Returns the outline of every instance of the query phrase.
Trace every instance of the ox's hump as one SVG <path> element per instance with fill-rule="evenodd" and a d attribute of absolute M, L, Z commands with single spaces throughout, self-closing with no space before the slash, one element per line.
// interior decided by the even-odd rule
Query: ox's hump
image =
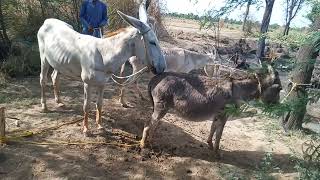
<path fill-rule="evenodd" d="M 43 25 L 45 26 L 49 26 L 53 27 L 58 26 L 65 26 L 70 28 L 73 29 L 73 26 L 65 22 L 58 19 L 53 18 L 49 18 L 45 20 Z"/>

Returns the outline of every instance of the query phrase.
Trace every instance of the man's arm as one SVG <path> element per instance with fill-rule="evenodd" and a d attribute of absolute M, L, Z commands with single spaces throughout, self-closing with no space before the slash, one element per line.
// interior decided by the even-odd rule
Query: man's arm
<path fill-rule="evenodd" d="M 84 0 L 81 6 L 80 13 L 80 20 L 84 27 L 85 26 L 87 28 L 89 28 L 89 24 L 88 23 L 85 19 L 86 12 L 87 2 L 85 1 Z"/>
<path fill-rule="evenodd" d="M 107 5 L 105 5 L 104 7 L 103 5 L 103 10 L 102 19 L 100 23 L 99 24 L 100 27 L 102 27 L 106 25 L 108 25 L 108 16 L 107 12 L 108 14 L 107 9 Z"/>

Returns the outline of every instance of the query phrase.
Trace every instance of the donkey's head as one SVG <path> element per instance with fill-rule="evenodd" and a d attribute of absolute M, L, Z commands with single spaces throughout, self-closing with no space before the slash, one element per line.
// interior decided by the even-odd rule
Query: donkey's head
<path fill-rule="evenodd" d="M 282 89 L 282 87 L 278 72 L 274 70 L 272 66 L 268 64 L 266 65 L 264 65 L 263 68 L 260 69 L 257 74 L 261 85 L 261 95 L 260 97 L 263 102 L 269 104 L 274 104 L 279 102 L 280 96 L 280 92 Z"/>
<path fill-rule="evenodd" d="M 118 12 L 119 15 L 128 23 L 134 27 L 139 30 L 140 34 L 142 37 L 144 43 L 144 47 L 136 46 L 139 48 L 144 48 L 145 50 L 141 49 L 136 55 L 137 55 L 139 59 L 144 59 L 147 64 L 152 68 L 153 73 L 158 74 L 163 73 L 166 68 L 166 64 L 162 51 L 161 51 L 159 42 L 154 32 L 150 27 L 147 22 L 147 15 L 145 7 L 145 4 L 142 3 L 139 10 L 139 19 L 126 15 L 119 11 Z"/>

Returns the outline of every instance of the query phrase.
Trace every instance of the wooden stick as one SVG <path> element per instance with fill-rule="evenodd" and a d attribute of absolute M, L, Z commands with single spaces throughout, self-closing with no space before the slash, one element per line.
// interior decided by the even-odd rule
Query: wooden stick
<path fill-rule="evenodd" d="M 5 142 L 5 109 L 4 107 L 0 107 L 0 144 L 4 144 Z"/>

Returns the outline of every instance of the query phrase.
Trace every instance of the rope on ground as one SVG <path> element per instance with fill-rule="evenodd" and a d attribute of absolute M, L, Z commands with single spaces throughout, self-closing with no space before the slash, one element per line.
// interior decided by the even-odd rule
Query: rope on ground
<path fill-rule="evenodd" d="M 111 146 L 128 147 L 134 147 L 139 145 L 139 141 L 134 140 L 130 140 L 135 143 L 131 144 L 130 144 L 115 142 L 104 142 L 84 141 L 71 142 L 63 141 L 45 141 L 41 142 L 27 141 L 21 139 L 27 137 L 28 137 L 46 132 L 47 131 L 59 129 L 60 127 L 72 124 L 74 124 L 81 121 L 83 119 L 81 118 L 82 119 L 77 119 L 73 121 L 60 124 L 56 126 L 51 127 L 38 130 L 30 131 L 12 131 L 8 133 L 14 133 L 16 134 L 5 137 L 0 137 L 0 141 L 3 142 L 9 142 L 25 144 L 46 145 L 107 145 Z M 116 134 L 122 136 L 122 137 L 131 138 L 130 136 L 121 132 L 117 132 Z M 21 133 L 16 133 L 19 132 Z"/>
<path fill-rule="evenodd" d="M 20 132 L 22 132 L 21 134 L 15 135 L 11 135 L 11 137 L 15 137 L 17 138 L 21 137 L 25 137 L 33 135 L 40 134 L 47 131 L 51 130 L 55 130 L 60 128 L 60 127 L 68 125 L 77 123 L 83 120 L 81 119 L 83 118 L 79 118 L 79 119 L 74 120 L 70 122 L 63 123 L 58 125 L 47 128 L 39 129 L 40 130 L 26 131 L 21 131 L 19 130 L 8 132 L 8 134 Z"/>
<path fill-rule="evenodd" d="M 44 145 L 104 145 L 111 146 L 128 147 L 135 147 L 139 145 L 139 143 L 129 144 L 114 142 L 103 142 L 85 141 L 70 142 L 62 141 L 53 141 L 35 142 L 31 141 L 17 140 L 7 140 L 7 139 L 4 141 L 8 142 L 12 142 L 24 144 Z"/>
<path fill-rule="evenodd" d="M 293 91 L 294 90 L 299 86 L 309 86 L 313 84 L 302 84 L 296 83 L 292 81 L 289 79 L 289 81 L 292 85 L 291 89 L 290 90 L 287 94 L 283 99 L 281 102 L 282 103 L 286 100 Z"/>

